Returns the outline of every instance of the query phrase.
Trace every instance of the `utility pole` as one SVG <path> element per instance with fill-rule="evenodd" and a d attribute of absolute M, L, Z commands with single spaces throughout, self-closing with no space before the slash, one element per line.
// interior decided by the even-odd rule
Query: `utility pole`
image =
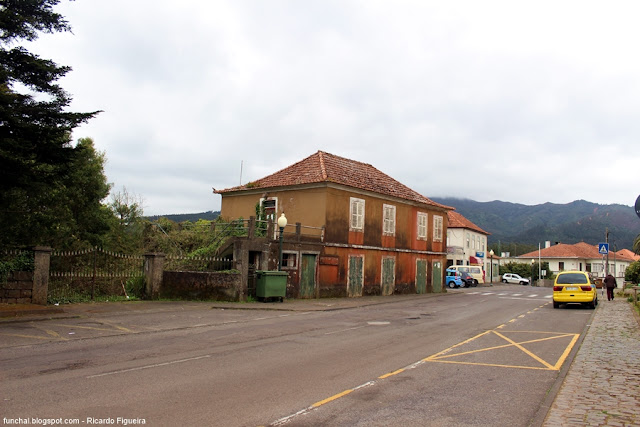
<path fill-rule="evenodd" d="M 606 257 L 605 276 L 606 277 L 609 273 L 609 251 L 607 251 Z M 606 228 L 605 239 L 606 244 L 607 242 L 607 246 L 608 246 L 609 240 L 608 241 L 609 236 L 609 232 L 608 228 Z"/>

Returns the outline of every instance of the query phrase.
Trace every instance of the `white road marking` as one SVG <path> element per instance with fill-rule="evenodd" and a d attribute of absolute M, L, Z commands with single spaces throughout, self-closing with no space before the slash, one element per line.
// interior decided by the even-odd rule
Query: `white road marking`
<path fill-rule="evenodd" d="M 205 355 L 197 357 L 190 358 L 177 360 L 173 361 L 149 365 L 133 368 L 115 371 L 107 372 L 105 373 L 88 376 L 85 378 L 93 378 L 124 373 L 141 370 L 164 366 L 191 361 L 212 357 L 209 355 Z"/>

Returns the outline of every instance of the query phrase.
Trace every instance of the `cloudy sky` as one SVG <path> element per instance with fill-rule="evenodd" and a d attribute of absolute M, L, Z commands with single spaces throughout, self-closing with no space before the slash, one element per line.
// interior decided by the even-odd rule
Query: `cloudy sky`
<path fill-rule="evenodd" d="M 520 1 L 232 0 L 63 0 L 55 9 L 69 20 L 74 32 L 43 36 L 28 48 L 44 57 L 74 68 L 60 83 L 74 98 L 71 111 L 105 111 L 75 132 L 73 138 L 91 137 L 107 157 L 106 174 L 116 191 L 124 187 L 143 198 L 146 215 L 199 212 L 220 209 L 220 196 L 212 194 L 212 187 L 222 189 L 261 178 L 321 150 L 370 164 L 427 197 L 450 196 L 485 201 L 500 200 L 531 205 L 547 202 L 566 203 L 576 200 L 633 205 L 640 191 L 640 54 L 639 1 Z"/>

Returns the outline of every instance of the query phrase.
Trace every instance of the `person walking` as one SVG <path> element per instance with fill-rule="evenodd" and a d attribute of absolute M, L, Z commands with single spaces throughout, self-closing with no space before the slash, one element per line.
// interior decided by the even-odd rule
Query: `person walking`
<path fill-rule="evenodd" d="M 617 283 L 615 278 L 610 274 L 609 274 L 605 277 L 604 281 L 607 291 L 607 295 L 608 301 L 610 301 L 614 299 L 614 288 L 618 287 L 617 286 Z"/>

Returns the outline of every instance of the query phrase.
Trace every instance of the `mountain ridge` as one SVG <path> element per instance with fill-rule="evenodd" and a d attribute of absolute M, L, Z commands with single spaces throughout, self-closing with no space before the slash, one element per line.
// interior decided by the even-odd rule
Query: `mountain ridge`
<path fill-rule="evenodd" d="M 473 200 L 448 197 L 429 197 L 435 202 L 450 206 L 478 226 L 489 233 L 488 240 L 489 244 L 499 242 L 513 242 L 537 245 L 546 241 L 567 243 L 571 244 L 583 241 L 594 245 L 605 240 L 605 232 L 609 229 L 609 242 L 619 250 L 624 248 L 631 249 L 635 238 L 640 234 L 640 220 L 636 215 L 633 207 L 619 204 L 598 204 L 579 199 L 566 204 L 545 203 L 536 205 L 527 205 L 502 201 L 478 202 Z"/>

